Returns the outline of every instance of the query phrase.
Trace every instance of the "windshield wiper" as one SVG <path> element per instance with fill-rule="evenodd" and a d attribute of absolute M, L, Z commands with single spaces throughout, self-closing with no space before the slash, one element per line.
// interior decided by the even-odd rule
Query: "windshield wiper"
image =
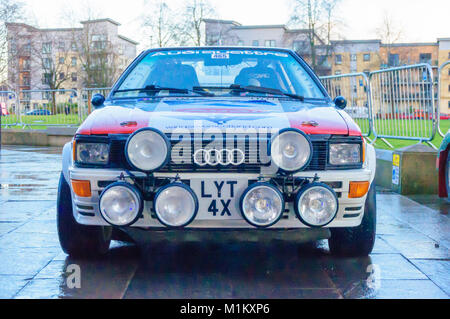
<path fill-rule="evenodd" d="M 183 88 L 179 88 L 163 87 L 153 85 L 149 85 L 143 88 L 124 89 L 120 90 L 114 90 L 113 94 L 117 93 L 138 91 L 140 93 L 142 92 L 157 93 L 161 91 L 166 91 L 183 94 L 194 93 L 204 96 L 214 96 L 214 94 L 201 90 L 192 90 Z"/>
<path fill-rule="evenodd" d="M 286 92 L 284 92 L 278 89 L 272 88 L 263 87 L 255 86 L 242 86 L 237 84 L 233 84 L 228 87 L 222 87 L 218 86 L 216 87 L 212 86 L 194 87 L 193 89 L 194 91 L 206 89 L 221 89 L 223 90 L 228 89 L 234 91 L 246 92 L 255 93 L 263 93 L 267 94 L 287 96 L 301 101 L 304 101 L 304 97 L 302 96 Z"/>

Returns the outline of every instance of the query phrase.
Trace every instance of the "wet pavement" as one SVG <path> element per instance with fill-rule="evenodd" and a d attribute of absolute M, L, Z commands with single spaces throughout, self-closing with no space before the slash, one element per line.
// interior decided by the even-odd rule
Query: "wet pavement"
<path fill-rule="evenodd" d="M 139 249 L 133 245 L 114 241 L 109 254 L 101 260 L 93 261 L 71 259 L 61 251 L 56 233 L 55 212 L 57 185 L 61 167 L 60 148 L 48 148 L 1 146 L 0 166 L 0 298 L 214 298 L 450 298 L 450 223 L 448 214 L 449 202 L 430 196 L 418 196 L 413 199 L 390 193 L 379 192 L 377 196 L 378 214 L 378 230 L 375 250 L 369 258 L 336 258 L 329 255 L 326 241 L 312 245 L 300 245 L 287 241 L 277 241 L 258 245 L 254 243 L 221 243 L 220 238 L 213 242 L 173 242 L 153 243 Z M 73 277 L 73 270 L 78 266 L 81 277 Z"/>

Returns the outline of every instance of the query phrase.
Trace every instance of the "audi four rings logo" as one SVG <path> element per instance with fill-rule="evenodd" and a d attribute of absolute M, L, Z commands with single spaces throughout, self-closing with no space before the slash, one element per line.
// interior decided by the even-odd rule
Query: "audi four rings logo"
<path fill-rule="evenodd" d="M 193 158 L 195 163 L 200 166 L 204 166 L 208 165 L 212 166 L 221 165 L 232 165 L 236 166 L 244 163 L 245 159 L 245 155 L 243 151 L 239 149 L 224 149 L 220 150 L 214 149 L 204 150 L 206 149 L 199 149 L 194 153 Z"/>

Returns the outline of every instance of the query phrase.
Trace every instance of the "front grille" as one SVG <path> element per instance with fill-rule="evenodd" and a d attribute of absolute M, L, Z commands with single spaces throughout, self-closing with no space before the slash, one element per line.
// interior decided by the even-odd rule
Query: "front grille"
<path fill-rule="evenodd" d="M 219 145 L 224 145 L 227 149 L 232 148 L 236 148 L 242 151 L 245 156 L 245 161 L 239 165 L 217 165 L 213 166 L 209 165 L 201 166 L 195 164 L 193 160 L 194 150 L 200 148 L 207 148 L 213 140 L 207 140 L 197 141 L 192 138 L 189 143 L 183 144 L 183 153 L 181 150 L 180 140 L 167 135 L 172 144 L 172 158 L 176 159 L 171 161 L 159 172 L 238 172 L 259 173 L 261 166 L 269 166 L 268 155 L 270 137 L 266 136 L 254 139 L 244 136 L 235 136 L 233 140 L 225 140 Z M 328 142 L 329 136 L 324 137 L 320 136 L 311 136 L 313 149 L 313 153 L 311 162 L 305 169 L 305 171 L 318 171 L 325 170 L 327 166 L 328 152 Z M 111 139 L 110 158 L 110 167 L 132 169 L 127 161 L 124 152 L 126 141 L 126 135 Z M 234 160 L 236 161 L 238 154 L 234 153 Z"/>

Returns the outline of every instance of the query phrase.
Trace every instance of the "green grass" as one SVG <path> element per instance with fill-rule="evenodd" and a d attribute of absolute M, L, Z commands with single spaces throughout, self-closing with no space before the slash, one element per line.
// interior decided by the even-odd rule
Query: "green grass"
<path fill-rule="evenodd" d="M 68 115 L 62 114 L 58 114 L 54 115 L 47 115 L 49 116 L 41 115 L 21 115 L 21 122 L 25 125 L 17 126 L 11 126 L 11 128 L 23 128 L 30 129 L 28 128 L 37 129 L 46 129 L 48 126 L 52 126 L 57 124 L 60 126 L 75 126 L 80 123 L 78 116 L 73 114 Z M 17 119 L 17 115 L 11 115 L 6 117 L 2 117 L 2 127 L 4 127 L 8 124 L 15 123 Z"/>
<path fill-rule="evenodd" d="M 56 114 L 58 115 L 42 116 L 38 116 L 22 115 L 22 123 L 27 124 L 32 124 L 32 126 L 11 126 L 12 128 L 41 129 L 46 129 L 49 125 L 60 124 L 60 126 L 76 126 L 79 122 L 78 115 L 72 115 Z M 394 130 L 391 128 L 395 128 L 396 120 L 377 120 L 376 126 L 380 128 L 378 132 L 388 135 L 394 135 L 400 132 L 406 135 L 411 132 L 409 125 L 403 124 L 401 129 Z M 411 145 L 417 144 L 418 140 L 407 140 L 387 139 L 394 147 L 396 149 Z M 11 115 L 6 117 L 2 117 L 2 127 L 5 127 L 5 123 L 16 123 L 16 115 Z M 441 129 L 444 134 L 450 129 L 450 120 L 442 120 L 440 124 Z M 376 148 L 383 149 L 392 149 L 380 139 L 377 139 L 374 145 Z M 442 141 L 442 137 L 437 133 L 432 143 L 437 147 L 439 147 Z M 412 120 L 410 125 L 415 125 L 417 128 L 423 125 L 423 121 L 416 120 Z M 363 128 L 368 126 L 367 121 L 359 120 L 355 121 Z M 428 126 L 431 131 L 431 121 L 428 121 Z M 372 140 L 374 139 L 374 135 L 372 134 L 368 137 Z"/>
<path fill-rule="evenodd" d="M 396 134 L 405 136 L 412 135 L 413 131 L 412 129 L 415 125 L 416 129 L 416 136 L 418 136 L 418 128 L 425 127 L 424 121 L 420 120 L 411 120 L 411 124 L 403 123 L 397 120 L 375 120 L 378 121 L 375 126 L 378 128 L 377 134 L 383 133 L 381 134 L 386 135 L 396 135 Z M 417 144 L 420 140 L 411 140 L 389 139 L 385 139 L 396 149 L 411 145 Z M 441 120 L 440 125 L 441 131 L 445 134 L 450 128 L 450 120 Z M 386 149 L 391 150 L 391 148 L 378 137 L 374 145 L 377 148 L 382 149 Z M 438 148 L 442 141 L 442 137 L 436 132 L 435 138 L 430 142 Z M 429 130 L 422 130 L 425 132 L 429 132 L 425 135 L 430 135 L 432 125 L 431 121 L 428 121 L 427 126 Z M 363 127 L 367 127 L 365 123 L 361 123 L 360 119 L 355 121 Z M 370 141 L 374 139 L 373 132 L 369 137 Z"/>

